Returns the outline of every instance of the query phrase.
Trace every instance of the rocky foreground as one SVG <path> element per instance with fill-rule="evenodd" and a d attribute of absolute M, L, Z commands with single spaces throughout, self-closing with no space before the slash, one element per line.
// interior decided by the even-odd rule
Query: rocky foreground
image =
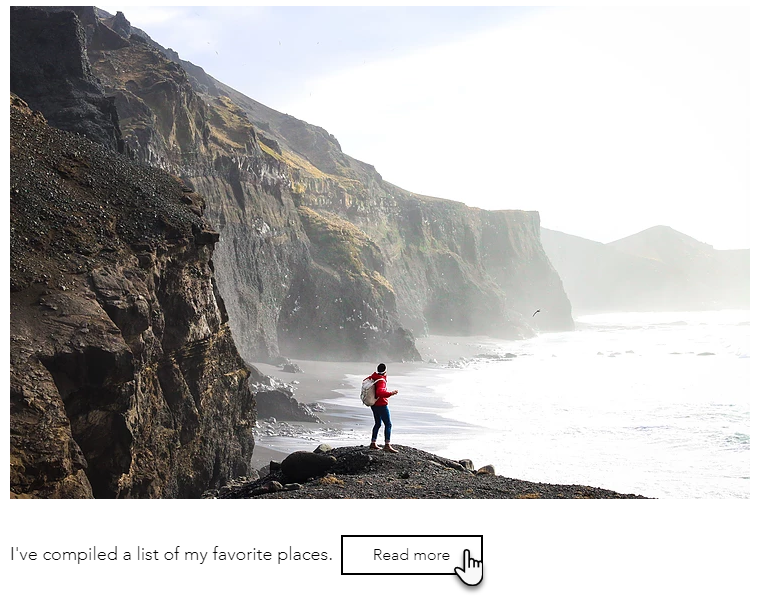
<path fill-rule="evenodd" d="M 21 99 L 10 96 L 10 497 L 73 498 L 199 497 L 204 491 L 250 472 L 255 410 L 247 379 L 249 374 L 234 345 L 226 312 L 216 285 L 211 257 L 218 235 L 203 218 L 203 199 L 172 176 L 141 165 L 81 136 L 52 128 Z"/>
<path fill-rule="evenodd" d="M 322 444 L 313 452 L 300 451 L 291 454 L 280 463 L 273 462 L 261 471 L 258 479 L 236 481 L 219 489 L 205 493 L 204 498 L 235 499 L 293 499 L 314 498 L 319 499 L 418 498 L 422 499 L 455 498 L 508 499 L 645 498 L 639 495 L 627 494 L 586 486 L 537 483 L 495 475 L 491 465 L 475 470 L 470 459 L 455 461 L 407 446 L 396 446 L 398 453 L 389 453 L 364 446 L 332 448 Z"/>

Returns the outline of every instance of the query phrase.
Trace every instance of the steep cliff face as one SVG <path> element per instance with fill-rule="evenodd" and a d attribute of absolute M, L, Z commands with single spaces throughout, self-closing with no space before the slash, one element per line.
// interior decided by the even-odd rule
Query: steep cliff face
<path fill-rule="evenodd" d="M 404 359 L 419 359 L 411 333 L 398 325 L 388 324 L 383 311 L 397 311 L 395 291 L 384 275 L 385 266 L 381 250 L 369 237 L 354 225 L 329 212 L 320 213 L 301 205 L 298 210 L 313 253 L 313 264 L 300 276 L 282 310 L 279 323 L 281 347 L 288 353 L 301 358 L 319 352 L 323 343 L 331 343 L 333 356 L 343 359 L 370 359 L 379 352 L 385 357 L 395 355 Z M 345 332 L 346 327 L 354 328 L 352 332 Z M 302 307 L 303 302 L 312 303 L 307 307 Z"/>
<path fill-rule="evenodd" d="M 231 100 L 248 119 L 263 140 L 275 142 L 284 162 L 295 170 L 290 173 L 292 196 L 298 207 L 336 215 L 356 225 L 378 245 L 386 264 L 383 273 L 394 291 L 401 324 L 417 333 L 436 332 L 451 334 L 494 334 L 508 337 L 532 335 L 530 316 L 537 308 L 543 310 L 535 319 L 536 330 L 573 330 L 570 304 L 557 274 L 541 245 L 538 212 L 478 210 L 457 202 L 413 194 L 383 180 L 374 167 L 343 154 L 338 141 L 324 130 L 272 109 L 215 80 L 198 68 L 168 53 L 184 66 L 194 85 L 206 96 L 219 94 Z"/>
<path fill-rule="evenodd" d="M 281 150 L 277 142 L 256 130 L 242 110 L 229 98 L 213 88 L 212 95 L 196 92 L 205 86 L 193 86 L 183 68 L 151 41 L 133 33 L 127 47 L 112 50 L 90 49 L 92 65 L 117 103 L 121 128 L 137 158 L 182 177 L 208 201 L 207 216 L 222 236 L 215 258 L 216 271 L 240 351 L 250 361 L 273 361 L 282 351 L 291 356 L 342 359 L 373 358 L 418 359 L 412 336 L 403 330 L 394 307 L 385 306 L 373 287 L 373 269 L 363 270 L 349 280 L 336 278 L 334 270 L 315 261 L 319 249 L 310 240 L 294 200 L 293 182 L 298 172 L 318 171 L 303 160 Z M 328 294 L 340 293 L 345 307 L 335 307 Z M 362 317 L 343 315 L 343 308 L 362 311 Z"/>
<path fill-rule="evenodd" d="M 343 154 L 338 141 L 325 130 L 265 106 L 205 74 L 201 69 L 168 53 L 184 66 L 193 83 L 205 94 L 220 94 L 232 100 L 246 115 L 260 135 L 278 143 L 286 159 L 297 158 L 301 170 L 292 175 L 295 202 L 313 209 L 336 214 L 357 225 L 378 244 L 386 261 L 384 274 L 394 288 L 402 324 L 417 333 L 436 332 L 451 334 L 493 334 L 507 336 L 531 336 L 530 316 L 537 308 L 543 310 L 535 319 L 536 330 L 573 330 L 570 304 L 558 275 L 546 256 L 540 241 L 540 221 L 538 212 L 481 210 L 456 202 L 415 194 L 384 181 L 374 167 Z"/>
<path fill-rule="evenodd" d="M 203 218 L 203 202 L 199 196 L 164 172 L 134 163 L 79 136 L 54 129 L 13 95 L 11 101 L 11 238 L 11 495 L 23 497 L 198 497 L 204 490 L 248 473 L 253 444 L 254 402 L 247 383 L 248 373 L 232 341 L 226 312 L 216 287 L 211 259 L 218 236 Z"/>
<path fill-rule="evenodd" d="M 412 332 L 531 336 L 530 314 L 540 308 L 534 328 L 552 330 L 572 329 L 570 305 L 558 277 L 540 246 L 538 216 L 536 212 L 490 212 L 470 208 L 460 203 L 416 195 L 385 182 L 372 166 L 344 155 L 336 138 L 323 129 L 271 109 L 224 85 L 131 26 L 123 16 L 97 13 L 98 21 L 128 42 L 126 46 L 89 45 L 89 61 L 109 94 L 115 97 L 121 126 L 128 147 L 141 160 L 178 175 L 206 198 L 208 219 L 222 235 L 215 253 L 216 273 L 240 350 L 248 360 L 272 360 L 282 352 L 291 356 L 342 359 L 417 359 Z M 343 239 L 357 266 L 337 264 L 332 255 L 349 255 L 331 241 Z"/>

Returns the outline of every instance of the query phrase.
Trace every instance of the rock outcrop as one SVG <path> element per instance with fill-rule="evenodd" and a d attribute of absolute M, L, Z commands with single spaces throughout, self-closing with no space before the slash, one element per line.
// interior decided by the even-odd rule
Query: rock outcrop
<path fill-rule="evenodd" d="M 280 389 L 275 389 L 268 391 L 259 391 L 254 395 L 257 415 L 258 419 L 268 419 L 272 418 L 287 421 L 296 421 L 321 422 L 320 418 L 312 411 L 308 405 L 299 402 L 290 394 Z"/>
<path fill-rule="evenodd" d="M 228 480 L 248 474 L 253 445 L 254 404 L 247 380 L 249 374 L 233 343 L 226 312 L 217 289 L 211 259 L 218 235 L 203 218 L 203 200 L 195 192 L 160 170 L 142 166 L 80 136 L 55 129 L 12 94 L 10 151 L 11 349 L 10 481 L 12 497 L 193 497 Z"/>
<path fill-rule="evenodd" d="M 282 464 L 271 462 L 269 468 L 263 468 L 258 479 L 233 481 L 219 489 L 212 489 L 204 494 L 204 498 L 235 499 L 345 499 L 459 498 L 464 499 L 574 499 L 579 498 L 644 499 L 641 495 L 624 494 L 600 488 L 578 485 L 562 485 L 525 481 L 497 475 L 491 465 L 485 466 L 476 471 L 465 467 L 459 462 L 410 447 L 397 444 L 398 453 L 389 453 L 358 446 L 341 447 L 317 452 L 298 451 L 288 455 Z"/>
<path fill-rule="evenodd" d="M 119 38 L 122 44 L 129 44 L 98 21 L 92 9 L 78 7 L 80 18 L 73 11 L 48 11 L 24 7 L 12 7 L 10 30 L 10 90 L 27 102 L 33 110 L 41 112 L 52 126 L 81 134 L 113 150 L 122 150 L 124 143 L 120 132 L 117 114 L 113 99 L 106 96 L 100 81 L 95 77 L 86 53 L 88 37 L 82 23 L 89 23 L 92 14 L 92 25 L 87 27 L 95 44 L 100 44 L 101 34 L 95 34 L 96 28 L 107 37 Z"/>

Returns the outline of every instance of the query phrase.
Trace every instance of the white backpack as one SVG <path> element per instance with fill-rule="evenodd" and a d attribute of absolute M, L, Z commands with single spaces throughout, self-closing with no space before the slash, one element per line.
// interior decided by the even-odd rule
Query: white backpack
<path fill-rule="evenodd" d="M 380 379 L 373 380 L 371 377 L 367 377 L 362 381 L 360 397 L 362 402 L 367 406 L 374 406 L 377 399 L 375 396 L 375 385 Z"/>

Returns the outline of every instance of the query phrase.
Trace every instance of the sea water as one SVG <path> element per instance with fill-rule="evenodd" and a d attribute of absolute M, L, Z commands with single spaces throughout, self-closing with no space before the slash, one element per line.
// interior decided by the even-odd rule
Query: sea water
<path fill-rule="evenodd" d="M 471 458 L 476 467 L 491 463 L 499 474 L 536 482 L 586 485 L 659 498 L 748 498 L 750 494 L 750 311 L 714 311 L 710 312 L 618 313 L 577 317 L 575 332 L 543 333 L 529 340 L 503 341 L 493 349 L 502 359 L 475 358 L 458 369 L 423 369 L 412 375 L 390 379 L 389 388 L 401 388 L 392 403 L 393 441 L 453 458 Z"/>

